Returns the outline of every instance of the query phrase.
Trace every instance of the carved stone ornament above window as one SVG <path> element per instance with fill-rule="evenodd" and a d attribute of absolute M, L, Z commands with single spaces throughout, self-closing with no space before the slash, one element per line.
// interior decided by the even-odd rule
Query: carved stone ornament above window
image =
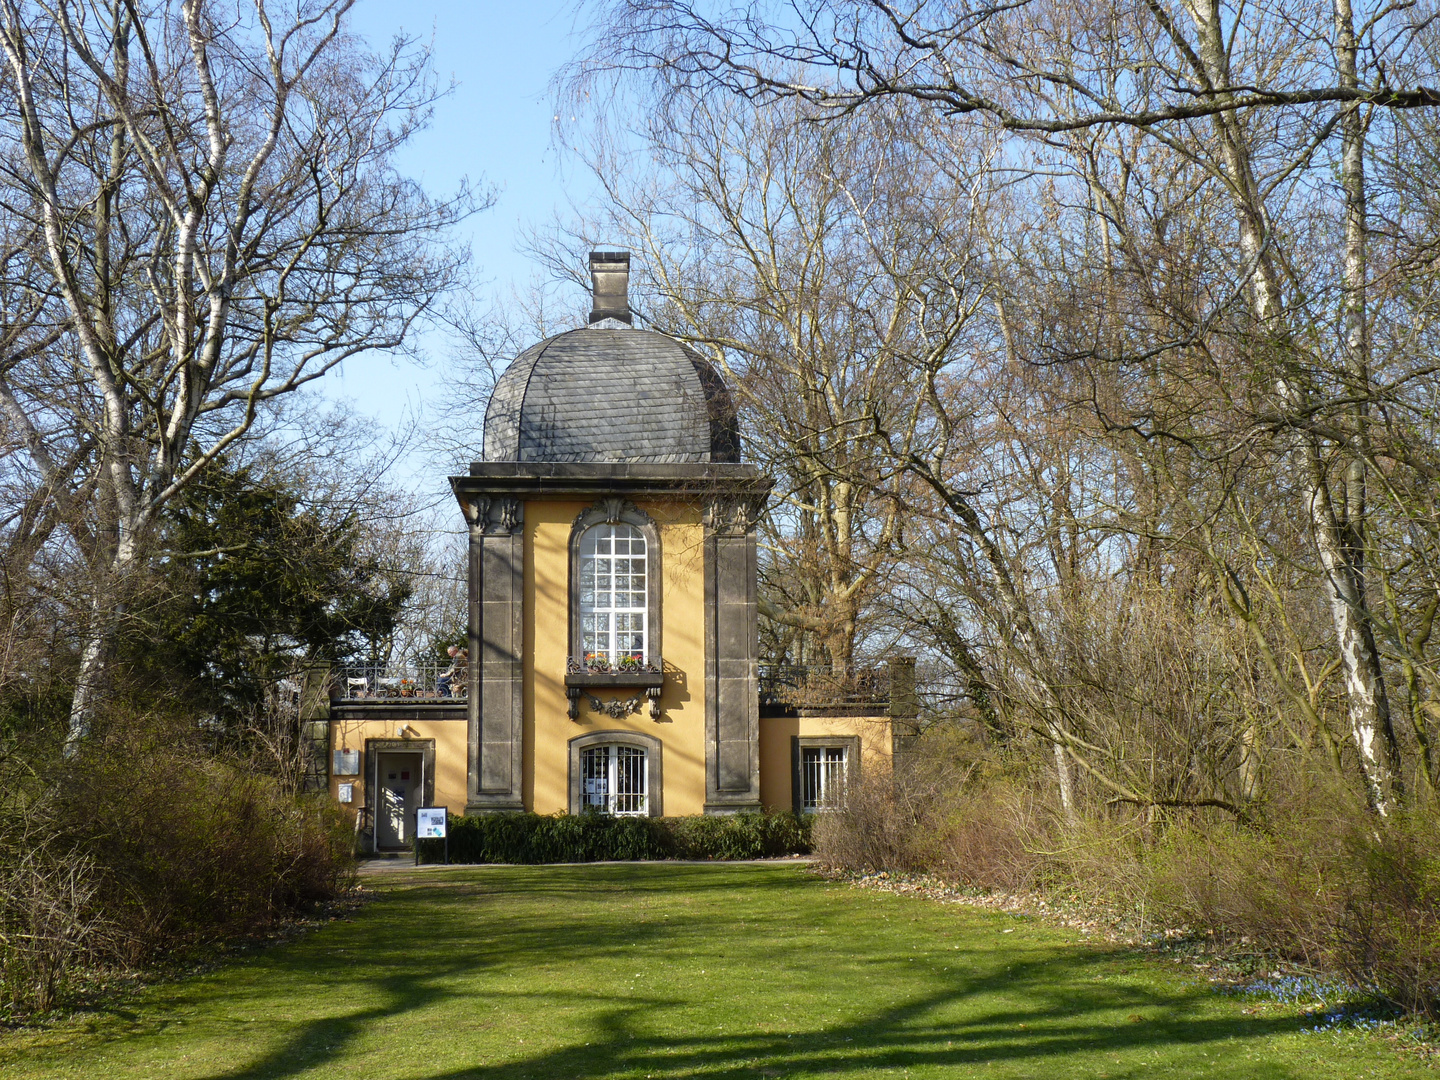
<path fill-rule="evenodd" d="M 646 700 L 643 696 L 638 695 L 626 700 L 613 699 L 607 702 L 588 693 L 585 697 L 588 705 L 593 711 L 605 714 L 615 719 L 619 719 L 633 712 L 638 712 Z"/>
<path fill-rule="evenodd" d="M 592 526 L 598 524 L 630 524 L 643 530 L 656 528 L 654 519 L 627 499 L 617 496 L 603 498 L 576 516 L 572 523 L 571 535 L 573 540 Z"/>
<path fill-rule="evenodd" d="M 601 499 L 591 510 L 604 515 L 604 522 L 608 524 L 621 524 L 627 511 L 647 521 L 651 520 L 626 500 L 616 497 Z M 632 521 L 627 523 L 636 524 Z"/>
<path fill-rule="evenodd" d="M 627 688 L 637 685 L 638 680 L 602 683 L 567 676 L 566 690 L 567 700 L 567 716 L 573 721 L 578 720 L 580 703 L 582 696 L 594 712 L 606 714 L 617 719 L 639 710 L 648 701 L 650 718 L 659 722 L 663 716 L 660 702 L 663 686 L 660 680 L 642 685 L 643 695 L 637 694 L 628 699 L 605 701 L 590 693 L 588 689 L 599 686 L 615 687 L 622 686 Z M 663 681 L 663 676 L 655 677 Z"/>

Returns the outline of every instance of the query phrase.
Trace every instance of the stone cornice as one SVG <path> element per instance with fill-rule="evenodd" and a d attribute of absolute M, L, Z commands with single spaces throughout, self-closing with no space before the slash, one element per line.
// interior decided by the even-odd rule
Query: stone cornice
<path fill-rule="evenodd" d="M 458 498 L 479 493 L 527 498 L 575 495 L 592 497 L 601 494 L 689 496 L 703 502 L 714 496 L 746 495 L 762 506 L 775 482 L 750 464 L 674 464 L 507 462 L 473 462 L 467 475 L 448 478 Z"/>

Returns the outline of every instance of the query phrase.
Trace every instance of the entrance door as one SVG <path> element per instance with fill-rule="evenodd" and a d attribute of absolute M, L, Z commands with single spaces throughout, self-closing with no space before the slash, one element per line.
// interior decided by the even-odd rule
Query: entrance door
<path fill-rule="evenodd" d="M 423 755 L 419 753 L 381 752 L 376 756 L 377 779 L 376 844 L 379 849 L 408 848 L 413 840 L 412 834 L 416 811 L 423 802 Z"/>

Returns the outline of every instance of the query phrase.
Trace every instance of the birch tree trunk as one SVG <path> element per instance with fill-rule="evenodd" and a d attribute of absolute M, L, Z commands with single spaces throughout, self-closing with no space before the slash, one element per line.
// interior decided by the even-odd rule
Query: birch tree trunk
<path fill-rule="evenodd" d="M 1326 566 L 1331 588 L 1331 609 L 1345 665 L 1351 732 L 1366 776 L 1372 805 L 1383 814 L 1401 789 L 1400 753 L 1372 621 L 1366 587 L 1368 428 L 1369 400 L 1371 395 L 1367 249 L 1368 237 L 1365 161 L 1367 130 L 1363 105 L 1356 103 L 1346 108 L 1341 120 L 1342 148 L 1340 180 L 1344 199 L 1344 250 L 1342 272 L 1347 388 L 1352 400 L 1352 439 L 1345 476 L 1345 513 L 1334 521 L 1335 541 L 1327 545 L 1332 554 Z M 1340 86 L 1358 90 L 1357 45 L 1351 0 L 1335 0 L 1335 54 Z"/>
<path fill-rule="evenodd" d="M 1365 594 L 1363 569 L 1364 461 L 1355 456 L 1345 474 L 1348 520 L 1337 510 L 1319 436 L 1303 427 L 1310 396 L 1285 312 L 1280 272 L 1270 252 L 1271 236 L 1267 209 L 1257 184 L 1241 115 L 1236 112 L 1216 113 L 1214 124 L 1237 214 L 1242 252 L 1255 268 L 1249 293 L 1256 321 L 1266 332 L 1268 346 L 1276 350 L 1279 370 L 1274 390 L 1287 416 L 1290 455 L 1321 567 L 1326 577 L 1330 613 L 1342 664 L 1352 736 L 1372 809 L 1387 814 L 1399 787 L 1399 754 Z M 1366 367 L 1364 129 L 1358 103 L 1348 108 L 1343 119 L 1342 185 L 1345 196 L 1345 242 L 1343 278 L 1348 373 L 1359 398 L 1369 382 Z M 1225 100 L 1232 86 L 1220 6 L 1215 0 L 1193 6 L 1204 76 L 1219 102 Z M 1355 87 L 1355 42 L 1348 0 L 1336 0 L 1336 57 L 1342 80 Z"/>

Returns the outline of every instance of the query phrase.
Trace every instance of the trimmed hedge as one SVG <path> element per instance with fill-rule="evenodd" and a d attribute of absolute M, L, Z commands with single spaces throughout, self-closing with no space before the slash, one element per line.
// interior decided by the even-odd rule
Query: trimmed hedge
<path fill-rule="evenodd" d="M 758 858 L 810 853 L 812 815 L 797 815 L 788 811 L 725 815 L 709 815 L 656 819 L 658 825 L 669 832 L 675 847 L 674 858 L 727 860 Z"/>
<path fill-rule="evenodd" d="M 668 818 L 614 817 L 592 814 L 550 816 L 519 812 L 449 817 L 449 854 L 451 863 L 496 863 L 525 864 L 676 859 L 748 859 L 810 852 L 810 818 L 785 811 Z M 422 863 L 435 863 L 443 860 L 443 841 L 422 841 L 420 853 Z"/>

